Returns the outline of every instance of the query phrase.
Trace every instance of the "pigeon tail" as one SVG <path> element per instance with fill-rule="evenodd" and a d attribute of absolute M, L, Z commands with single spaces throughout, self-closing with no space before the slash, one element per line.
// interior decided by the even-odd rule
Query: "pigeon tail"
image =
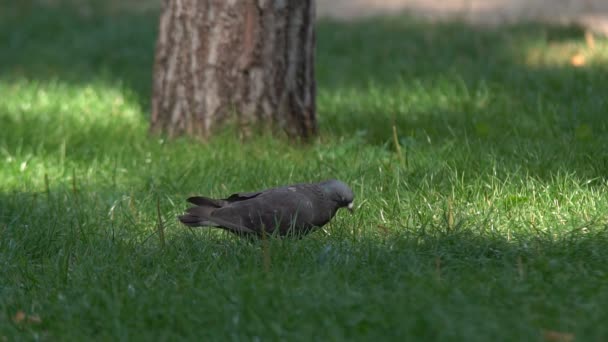
<path fill-rule="evenodd" d="M 215 208 L 211 206 L 201 205 L 202 206 L 193 207 L 188 209 L 186 214 L 179 216 L 179 220 L 183 223 L 187 225 L 192 227 L 203 226 L 218 226 L 210 220 L 211 213 Z"/>

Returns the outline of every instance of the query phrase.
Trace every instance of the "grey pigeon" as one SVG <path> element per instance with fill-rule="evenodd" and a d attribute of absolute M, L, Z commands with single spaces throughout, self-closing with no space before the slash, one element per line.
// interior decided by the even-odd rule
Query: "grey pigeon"
<path fill-rule="evenodd" d="M 187 209 L 186 214 L 179 217 L 180 222 L 192 227 L 200 226 L 218 227 L 239 235 L 252 236 L 260 236 L 264 234 L 293 235 L 302 236 L 327 223 L 333 218 L 339 208 L 347 207 L 352 213 L 354 195 L 351 189 L 344 183 L 338 180 L 329 180 L 320 183 L 308 184 L 304 183 L 268 189 L 256 192 L 233 194 L 223 199 L 214 199 L 203 197 L 191 197 L 186 200 L 196 206 Z"/>

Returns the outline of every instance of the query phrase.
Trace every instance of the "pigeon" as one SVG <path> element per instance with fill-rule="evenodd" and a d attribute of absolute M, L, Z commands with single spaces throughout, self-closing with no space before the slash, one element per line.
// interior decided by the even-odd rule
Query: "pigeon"
<path fill-rule="evenodd" d="M 285 186 L 254 192 L 233 194 L 223 199 L 213 199 L 205 197 L 191 197 L 186 200 L 195 205 L 187 210 L 179 219 L 183 224 L 192 227 L 214 227 L 221 228 L 237 235 L 252 237 L 260 237 L 266 234 L 283 236 L 292 235 L 303 236 L 328 223 L 340 208 L 347 208 L 352 214 L 354 195 L 352 191 L 344 182 L 337 180 L 329 180 L 318 183 L 304 183 Z"/>

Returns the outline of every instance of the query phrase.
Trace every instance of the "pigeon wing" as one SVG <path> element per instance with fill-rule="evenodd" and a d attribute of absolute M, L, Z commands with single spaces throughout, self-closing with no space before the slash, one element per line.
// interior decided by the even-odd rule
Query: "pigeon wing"
<path fill-rule="evenodd" d="M 299 184 L 295 185 L 272 188 L 264 190 L 252 192 L 247 192 L 235 193 L 224 199 L 224 201 L 233 202 L 241 201 L 251 199 L 266 193 L 279 193 L 285 191 L 289 188 L 299 187 Z"/>
<path fill-rule="evenodd" d="M 216 218 L 225 222 L 229 222 L 238 226 L 246 227 L 260 234 L 264 231 L 272 233 L 277 229 L 283 234 L 287 232 L 291 229 L 298 230 L 310 228 L 314 219 L 314 211 L 312 200 L 302 192 L 294 191 L 287 188 L 274 189 L 260 193 L 248 199 L 244 199 L 233 202 L 221 208 L 214 210 L 210 218 L 215 221 Z"/>
<path fill-rule="evenodd" d="M 228 197 L 223 200 L 229 202 L 234 202 L 246 200 L 256 197 L 263 193 L 265 191 L 261 191 L 257 192 L 239 193 L 237 193 L 233 194 Z"/>

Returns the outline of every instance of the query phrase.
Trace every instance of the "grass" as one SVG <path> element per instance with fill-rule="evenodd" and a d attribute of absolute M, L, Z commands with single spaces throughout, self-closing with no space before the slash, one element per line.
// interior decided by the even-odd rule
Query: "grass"
<path fill-rule="evenodd" d="M 459 23 L 430 24 L 403 17 L 343 23 L 323 22 L 318 25 L 318 108 L 321 133 L 317 141 L 304 147 L 288 144 L 278 138 L 262 136 L 243 144 L 228 131 L 205 145 L 184 137 L 171 141 L 146 134 L 157 11 L 107 8 L 96 3 L 65 8 L 28 1 L 1 5 L 0 22 L 0 340 L 165 340 L 186 339 L 209 340 L 430 340 L 503 341 L 550 339 L 552 332 L 563 340 L 598 341 L 607 339 L 608 267 L 608 146 L 607 101 L 608 41 L 597 38 L 593 50 L 586 44 L 582 30 L 524 24 L 498 30 L 473 28 Z M 184 229 L 175 218 L 186 206 L 183 199 L 190 194 L 226 195 L 232 192 L 327 178 L 341 178 L 355 189 L 358 206 L 355 216 L 340 212 L 327 229 L 298 241 L 271 241 L 266 248 L 249 244 L 217 231 Z M 162 216 L 165 240 L 159 239 L 157 203 Z M 583 55 L 584 65 L 572 66 L 571 56 Z"/>

